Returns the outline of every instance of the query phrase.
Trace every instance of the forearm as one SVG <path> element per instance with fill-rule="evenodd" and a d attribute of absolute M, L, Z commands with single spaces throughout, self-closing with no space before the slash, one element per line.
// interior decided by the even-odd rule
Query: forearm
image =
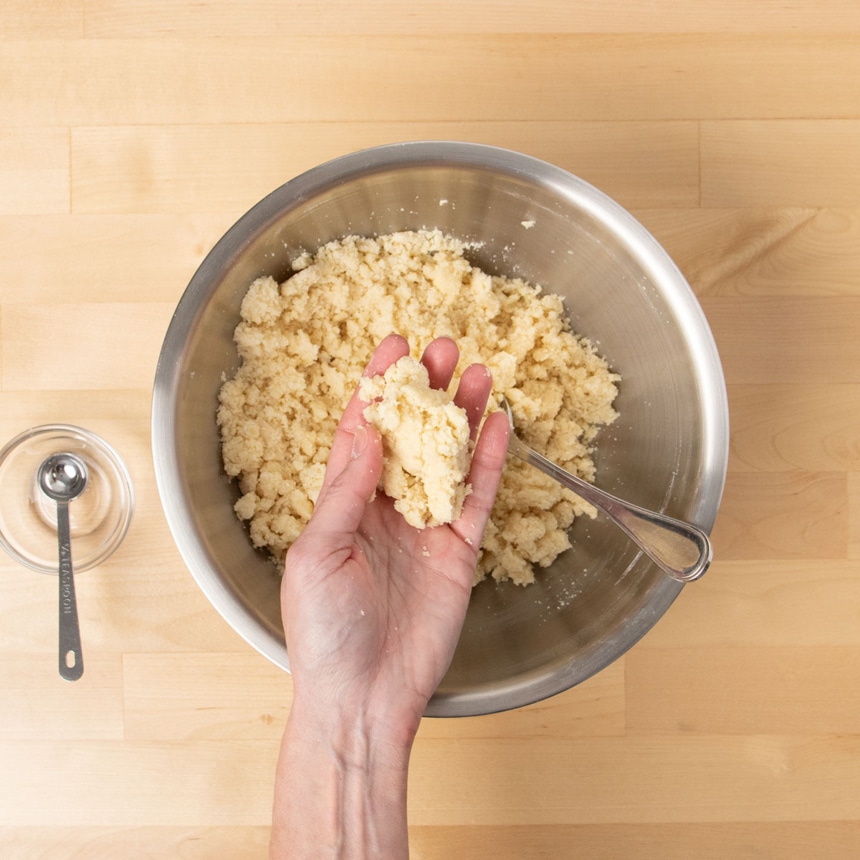
<path fill-rule="evenodd" d="M 313 858 L 406 858 L 408 854 L 406 798 L 408 764 L 411 738 L 394 739 L 376 727 L 365 725 L 358 714 L 348 713 L 329 719 L 295 702 L 285 731 L 277 767 L 270 860 Z"/>

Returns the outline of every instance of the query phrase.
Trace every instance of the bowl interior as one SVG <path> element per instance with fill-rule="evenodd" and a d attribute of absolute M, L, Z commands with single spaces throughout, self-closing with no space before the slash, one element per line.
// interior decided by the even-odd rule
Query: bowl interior
<path fill-rule="evenodd" d="M 153 405 L 153 443 L 161 497 L 182 555 L 207 597 L 241 635 L 276 664 L 289 668 L 280 622 L 277 570 L 265 556 L 254 550 L 231 508 L 237 492 L 222 470 L 215 414 L 219 386 L 238 366 L 232 335 L 247 286 L 262 273 L 283 280 L 297 254 L 346 235 L 435 228 L 476 243 L 470 258 L 488 272 L 520 276 L 562 296 L 575 331 L 589 338 L 623 378 L 616 404 L 621 416 L 597 438 L 597 483 L 615 494 L 711 529 L 726 476 L 727 416 L 723 378 L 710 330 L 686 282 L 659 246 L 631 216 L 591 186 L 551 166 L 512 153 L 471 145 L 418 144 L 384 148 L 350 156 L 304 174 L 268 196 L 230 230 L 201 265 L 177 308 L 159 361 Z M 574 524 L 573 546 L 527 588 L 485 582 L 475 589 L 453 664 L 428 708 L 429 715 L 476 714 L 520 706 L 568 688 L 609 664 L 640 638 L 666 610 L 682 587 L 662 574 L 616 528 L 600 517 Z"/>

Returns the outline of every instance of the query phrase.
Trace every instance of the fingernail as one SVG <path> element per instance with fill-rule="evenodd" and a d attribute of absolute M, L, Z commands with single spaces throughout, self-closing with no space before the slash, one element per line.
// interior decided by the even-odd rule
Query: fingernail
<path fill-rule="evenodd" d="M 366 448 L 367 442 L 367 433 L 365 425 L 360 425 L 355 428 L 353 436 L 353 442 L 351 456 L 354 459 L 360 456 Z"/>

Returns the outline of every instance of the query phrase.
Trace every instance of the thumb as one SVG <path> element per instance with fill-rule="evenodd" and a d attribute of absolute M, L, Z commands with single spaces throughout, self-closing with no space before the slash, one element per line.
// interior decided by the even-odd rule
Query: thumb
<path fill-rule="evenodd" d="M 357 530 L 366 507 L 375 492 L 382 470 L 382 443 L 378 432 L 371 425 L 359 425 L 354 429 L 351 456 L 340 472 L 329 482 L 325 481 L 323 491 L 318 499 L 308 527 L 330 532 L 335 531 L 351 533 Z"/>

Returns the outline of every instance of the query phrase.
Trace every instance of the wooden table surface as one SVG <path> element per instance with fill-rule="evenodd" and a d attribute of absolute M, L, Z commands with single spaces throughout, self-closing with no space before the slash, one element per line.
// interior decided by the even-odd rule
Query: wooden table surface
<path fill-rule="evenodd" d="M 522 711 L 465 720 L 425 722 L 415 746 L 409 800 L 413 857 L 424 858 L 850 858 L 860 856 L 860 40 L 860 5 L 854 0 L 435 0 L 169 2 L 156 0 L 4 0 L 0 5 L 0 444 L 38 423 L 71 422 L 102 434 L 128 461 L 138 498 L 132 529 L 116 555 L 77 580 L 87 672 L 76 685 L 60 681 L 56 668 L 56 582 L 0 557 L 0 855 L 4 858 L 265 858 L 273 765 L 291 698 L 290 679 L 241 642 L 199 592 L 173 544 L 156 492 L 150 449 L 150 394 L 158 351 L 172 311 L 195 268 L 222 233 L 265 193 L 322 160 L 369 145 L 416 138 L 468 139 L 517 149 L 555 163 L 598 185 L 639 217 L 673 255 L 701 300 L 724 361 L 732 418 L 730 472 L 714 537 L 716 560 L 706 578 L 687 589 L 650 634 L 622 659 L 578 688 Z"/>

